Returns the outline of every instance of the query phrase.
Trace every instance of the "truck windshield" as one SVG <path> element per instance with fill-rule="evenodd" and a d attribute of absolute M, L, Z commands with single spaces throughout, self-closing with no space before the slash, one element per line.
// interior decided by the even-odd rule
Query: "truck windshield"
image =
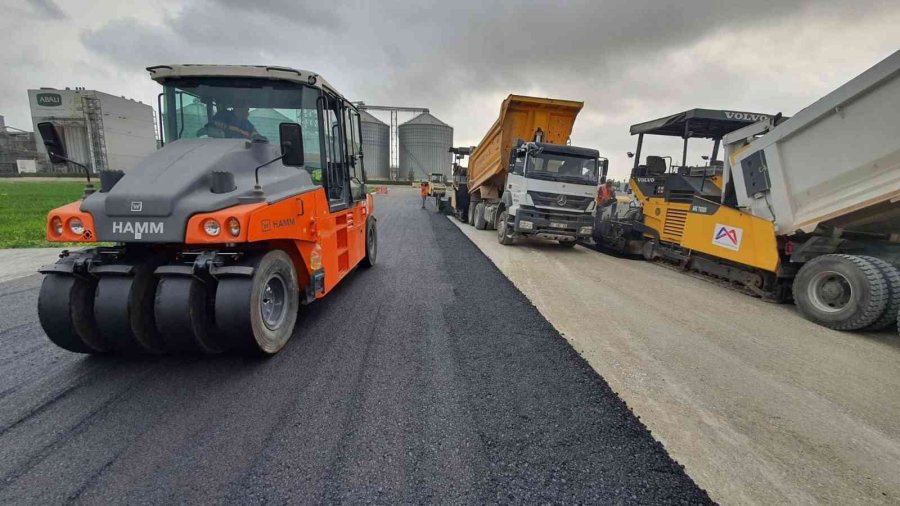
<path fill-rule="evenodd" d="M 526 177 L 555 180 L 583 184 L 596 185 L 598 181 L 598 159 L 588 158 L 545 152 L 535 155 L 529 156 L 526 171 Z"/>
<path fill-rule="evenodd" d="M 203 77 L 173 80 L 166 83 L 160 101 L 164 142 L 170 142 L 180 139 L 201 138 L 262 139 L 278 141 L 280 123 L 299 123 L 302 128 L 306 164 L 311 167 L 320 167 L 320 115 L 317 104 L 320 94 L 317 89 L 299 84 L 248 78 Z"/>

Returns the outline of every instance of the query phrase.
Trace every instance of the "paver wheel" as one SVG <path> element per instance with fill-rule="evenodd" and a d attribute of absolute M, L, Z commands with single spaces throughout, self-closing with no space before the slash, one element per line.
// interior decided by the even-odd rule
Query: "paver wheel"
<path fill-rule="evenodd" d="M 227 277 L 219 279 L 215 304 L 216 325 L 229 346 L 265 355 L 273 355 L 282 349 L 292 335 L 299 305 L 299 293 L 297 277 L 292 260 L 283 250 L 273 250 L 253 262 L 254 271 L 252 277 Z"/>
<path fill-rule="evenodd" d="M 213 288 L 208 288 L 205 283 L 196 278 L 187 276 L 162 276 L 157 286 L 154 304 L 154 312 L 155 322 L 160 335 L 169 350 L 177 352 L 196 353 L 219 353 L 224 349 L 215 338 L 216 333 L 213 316 L 210 305 L 214 295 Z"/>
<path fill-rule="evenodd" d="M 498 233 L 498 242 L 502 245 L 510 245 L 514 243 L 514 237 L 512 232 L 509 227 L 507 210 L 504 209 L 500 214 L 497 220 L 497 224 L 496 229 Z"/>
<path fill-rule="evenodd" d="M 364 258 L 360 261 L 363 268 L 370 268 L 375 264 L 377 257 L 377 227 L 375 218 L 369 217 L 366 223 L 366 252 Z"/>
<path fill-rule="evenodd" d="M 886 328 L 895 324 L 900 310 L 900 270 L 889 263 L 879 258 L 868 256 L 864 256 L 864 258 L 874 265 L 879 269 L 888 288 L 888 302 L 885 309 L 880 317 L 867 327 L 867 330 L 881 330 Z"/>
<path fill-rule="evenodd" d="M 796 306 L 804 317 L 823 326 L 838 330 L 859 330 L 873 323 L 883 314 L 888 302 L 889 291 L 879 268 L 864 257 L 839 254 L 830 254 L 818 257 L 808 262 L 801 268 L 793 282 L 793 293 Z"/>
<path fill-rule="evenodd" d="M 93 308 L 96 283 L 92 280 L 71 275 L 50 273 L 46 275 L 41 286 L 38 299 L 38 314 L 41 325 L 50 340 L 58 346 L 71 352 L 92 354 L 107 352 L 110 348 L 108 343 L 104 341 L 98 332 L 94 321 Z"/>
<path fill-rule="evenodd" d="M 481 230 L 485 230 L 487 225 L 484 215 L 484 203 L 480 202 L 476 204 L 474 211 L 474 225 L 476 229 Z"/>

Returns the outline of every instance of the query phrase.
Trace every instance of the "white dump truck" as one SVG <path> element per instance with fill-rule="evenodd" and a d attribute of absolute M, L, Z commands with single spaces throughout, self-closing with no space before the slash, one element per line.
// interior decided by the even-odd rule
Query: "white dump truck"
<path fill-rule="evenodd" d="M 685 227 L 692 237 L 683 247 L 723 260 L 733 266 L 766 270 L 791 287 L 795 303 L 805 318 L 839 330 L 878 329 L 898 324 L 900 303 L 900 108 L 900 50 L 785 121 L 773 117 L 729 133 L 724 137 L 725 153 L 722 197 L 717 201 L 694 197 Z"/>

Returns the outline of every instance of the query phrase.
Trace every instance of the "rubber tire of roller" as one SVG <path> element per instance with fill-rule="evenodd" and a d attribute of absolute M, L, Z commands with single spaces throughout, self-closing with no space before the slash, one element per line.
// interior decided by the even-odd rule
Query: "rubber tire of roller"
<path fill-rule="evenodd" d="M 480 202 L 476 204 L 474 211 L 474 227 L 479 230 L 486 230 L 487 224 L 484 215 L 484 204 Z"/>
<path fill-rule="evenodd" d="M 366 231 L 365 235 L 366 239 L 366 246 L 365 255 L 359 264 L 364 268 L 371 268 L 377 262 L 377 229 L 376 220 L 370 216 L 366 222 Z"/>
<path fill-rule="evenodd" d="M 888 289 L 888 301 L 885 309 L 881 316 L 874 322 L 865 329 L 875 331 L 884 329 L 895 324 L 900 307 L 900 269 L 898 269 L 886 261 L 876 257 L 868 256 L 861 256 L 877 267 L 881 273 Z"/>
<path fill-rule="evenodd" d="M 215 324 L 210 307 L 210 293 L 206 285 L 197 278 L 186 276 L 163 276 L 158 282 L 154 304 L 154 316 L 157 329 L 167 348 L 171 351 L 182 353 L 204 353 L 211 354 L 223 352 L 223 348 L 215 338 L 216 334 Z"/>
<path fill-rule="evenodd" d="M 47 274 L 42 282 L 38 299 L 38 314 L 41 325 L 51 342 L 58 346 L 71 352 L 91 354 L 105 353 L 110 350 L 109 344 L 103 340 L 98 332 L 94 321 L 93 312 L 94 295 L 96 283 L 92 280 L 64 274 Z"/>
<path fill-rule="evenodd" d="M 871 324 L 881 316 L 888 302 L 889 290 L 879 269 L 864 257 L 844 254 L 830 254 L 817 257 L 804 264 L 793 281 L 793 295 L 796 307 L 804 317 L 823 326 L 837 330 L 860 330 Z M 831 313 L 818 309 L 808 296 L 809 285 L 821 272 L 837 272 L 847 281 L 851 289 L 851 299 L 845 308 Z"/>
<path fill-rule="evenodd" d="M 297 277 L 291 258 L 283 250 L 272 250 L 253 262 L 254 272 L 252 277 L 230 277 L 220 278 L 216 292 L 215 311 L 216 325 L 223 339 L 229 348 L 238 349 L 257 355 L 271 356 L 280 351 L 291 337 L 299 308 L 299 293 Z M 280 273 L 285 283 L 287 299 L 285 320 L 274 330 L 268 328 L 263 321 L 260 309 L 260 299 L 266 283 L 275 272 Z"/>
<path fill-rule="evenodd" d="M 131 275 L 113 275 L 101 276 L 97 285 L 94 304 L 94 315 L 100 335 L 109 341 L 114 351 L 125 354 L 160 354 L 167 351 L 165 345 L 156 328 L 154 313 L 154 303 L 157 280 L 153 273 L 155 264 L 142 263 L 134 266 Z"/>

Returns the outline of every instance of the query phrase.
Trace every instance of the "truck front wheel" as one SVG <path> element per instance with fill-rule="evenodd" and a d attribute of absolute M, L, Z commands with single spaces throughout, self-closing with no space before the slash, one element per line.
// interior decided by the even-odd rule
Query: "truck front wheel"
<path fill-rule="evenodd" d="M 793 283 L 793 293 L 796 306 L 804 317 L 823 326 L 837 330 L 859 330 L 875 322 L 883 313 L 888 303 L 889 290 L 879 269 L 865 257 L 839 254 L 830 254 L 818 257 L 806 263 L 799 271 Z"/>
<path fill-rule="evenodd" d="M 508 221 L 508 212 L 504 209 L 500 214 L 497 220 L 496 229 L 498 233 L 498 242 L 502 245 L 511 245 L 514 241 L 514 236 Z"/>

